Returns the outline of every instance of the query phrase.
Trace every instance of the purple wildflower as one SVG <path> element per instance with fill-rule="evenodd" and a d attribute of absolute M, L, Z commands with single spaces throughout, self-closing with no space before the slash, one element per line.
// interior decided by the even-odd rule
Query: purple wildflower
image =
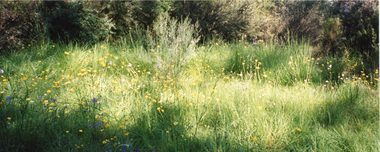
<path fill-rule="evenodd" d="M 11 97 L 9 96 L 6 98 L 8 99 L 7 102 L 11 101 Z"/>
<path fill-rule="evenodd" d="M 38 95 L 38 99 L 42 98 L 40 97 L 42 96 Z"/>
<path fill-rule="evenodd" d="M 90 123 L 89 128 L 92 128 L 92 125 Z"/>
<path fill-rule="evenodd" d="M 137 148 L 136 147 L 133 151 L 139 152 L 139 149 Z"/>
<path fill-rule="evenodd" d="M 95 127 L 98 127 L 98 124 L 95 124 Z"/>
<path fill-rule="evenodd" d="M 0 73 L 4 73 L 5 72 L 1 69 L 0 68 Z"/>
<path fill-rule="evenodd" d="M 98 126 L 101 126 L 102 124 L 102 122 L 99 122 Z"/>
<path fill-rule="evenodd" d="M 93 103 L 97 103 L 98 101 L 98 99 L 97 98 L 93 98 Z"/>
<path fill-rule="evenodd" d="M 58 99 L 53 99 L 54 104 L 57 100 Z"/>

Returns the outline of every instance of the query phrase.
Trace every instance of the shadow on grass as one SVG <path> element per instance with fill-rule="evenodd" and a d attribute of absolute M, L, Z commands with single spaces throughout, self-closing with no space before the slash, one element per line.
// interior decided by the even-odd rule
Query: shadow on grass
<path fill-rule="evenodd" d="M 313 113 L 316 115 L 316 119 L 318 123 L 319 123 L 323 126 L 329 127 L 330 126 L 334 126 L 350 121 L 355 121 L 360 120 L 358 121 L 364 122 L 369 121 L 374 122 L 378 115 L 378 110 L 376 106 L 373 105 L 377 103 L 367 97 L 371 96 L 369 92 L 365 91 L 364 88 L 360 88 L 359 86 L 353 86 L 349 84 L 345 84 L 338 89 L 335 96 L 331 99 L 326 99 L 326 101 L 317 108 L 315 110 Z"/>

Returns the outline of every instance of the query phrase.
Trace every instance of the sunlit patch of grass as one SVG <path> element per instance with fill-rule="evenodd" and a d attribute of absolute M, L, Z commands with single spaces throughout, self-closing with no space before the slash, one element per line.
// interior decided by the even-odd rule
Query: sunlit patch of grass
<path fill-rule="evenodd" d="M 368 74 L 363 72 L 353 77 L 339 70 L 339 61 L 332 58 L 319 58 L 310 56 L 308 44 L 288 44 L 281 46 L 270 43 L 249 44 L 243 41 L 229 44 L 215 41 L 211 43 L 194 47 L 194 51 L 187 60 L 168 60 L 159 56 L 157 52 L 150 52 L 136 46 L 132 47 L 127 45 L 113 46 L 106 44 L 97 44 L 91 47 L 81 47 L 70 44 L 66 46 L 58 45 L 54 47 L 47 45 L 28 48 L 29 52 L 15 54 L 7 58 L 1 58 L 0 71 L 0 124 L 3 129 L 0 130 L 1 141 L 0 148 L 7 151 L 38 149 L 45 146 L 49 149 L 88 151 L 109 150 L 117 151 L 138 149 L 144 151 L 246 151 L 257 150 L 290 151 L 294 150 L 351 151 L 379 151 L 376 143 L 378 120 L 378 94 L 373 92 L 377 90 L 378 72 Z"/>

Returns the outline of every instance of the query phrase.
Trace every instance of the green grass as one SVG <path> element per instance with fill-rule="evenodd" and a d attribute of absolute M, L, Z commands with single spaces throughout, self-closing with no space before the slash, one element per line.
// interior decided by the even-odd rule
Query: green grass
<path fill-rule="evenodd" d="M 292 43 L 281 46 L 273 43 L 260 43 L 255 45 L 244 42 L 227 43 L 215 42 L 189 48 L 195 50 L 176 56 L 171 62 L 169 54 L 165 54 L 163 47 L 148 51 L 138 44 L 113 46 L 106 44 L 97 44 L 93 46 L 59 45 L 48 45 L 32 46 L 6 57 L 1 57 L 0 68 L 5 71 L 1 74 L 0 95 L 0 151 L 133 151 L 136 147 L 141 151 L 299 151 L 379 151 L 379 115 L 378 72 L 369 74 L 361 73 L 353 78 L 339 69 L 344 69 L 337 59 L 312 57 L 310 47 L 307 43 Z M 93 103 L 95 97 L 99 103 Z"/>

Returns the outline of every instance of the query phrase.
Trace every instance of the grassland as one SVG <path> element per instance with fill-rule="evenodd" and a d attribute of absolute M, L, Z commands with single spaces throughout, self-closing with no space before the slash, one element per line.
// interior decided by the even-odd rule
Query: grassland
<path fill-rule="evenodd" d="M 0 151 L 163 151 L 343 151 L 379 151 L 379 109 L 378 70 L 374 73 L 345 73 L 346 67 L 355 67 L 332 57 L 312 57 L 311 47 L 306 43 L 296 43 L 278 44 L 261 42 L 253 44 L 244 41 L 232 43 L 211 41 L 204 44 L 189 44 L 190 51 L 174 50 L 161 46 L 148 50 L 139 45 L 126 43 L 111 46 L 105 43 L 88 46 L 42 44 L 38 46 L 25 46 L 24 50 L 0 59 L 1 78 L 0 87 Z"/>

